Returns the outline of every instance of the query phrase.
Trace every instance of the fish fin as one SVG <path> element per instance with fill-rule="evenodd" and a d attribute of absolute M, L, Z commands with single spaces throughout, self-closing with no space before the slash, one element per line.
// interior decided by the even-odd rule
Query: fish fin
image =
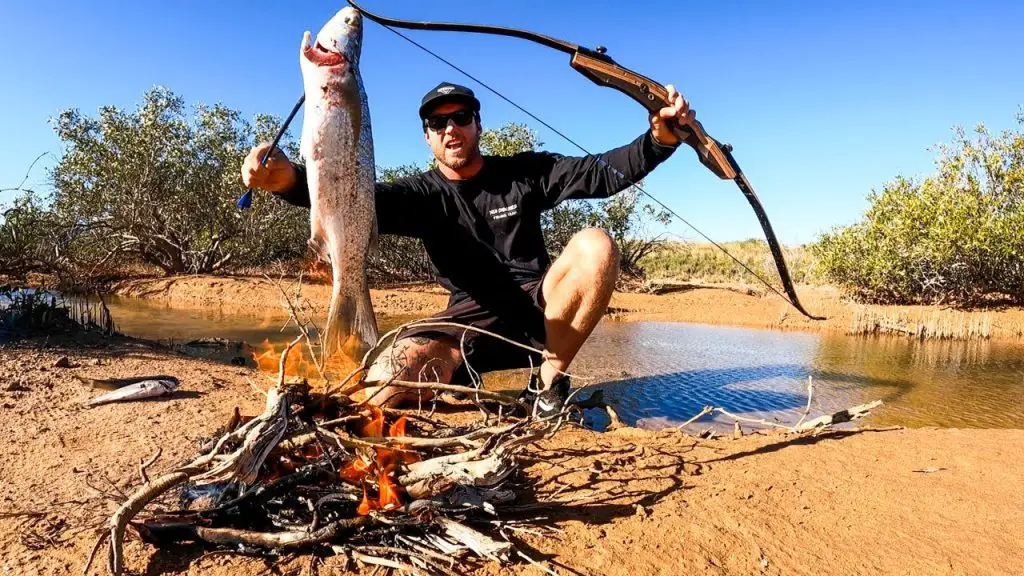
<path fill-rule="evenodd" d="M 108 390 L 114 390 L 118 388 L 116 385 L 96 379 L 85 377 L 80 375 L 74 374 L 73 377 L 80 381 L 80 382 L 93 388 Z"/>
<path fill-rule="evenodd" d="M 364 346 L 360 356 L 370 349 L 377 343 L 379 336 L 378 329 L 370 295 L 369 289 L 364 289 L 359 300 L 357 301 L 356 322 L 354 333 L 358 335 Z"/>
<path fill-rule="evenodd" d="M 354 328 L 357 308 L 355 299 L 350 295 L 342 293 L 341 284 L 336 277 L 333 286 L 324 337 L 322 343 L 322 356 L 325 363 L 336 356 L 340 352 L 346 355 L 351 354 L 343 349 Z"/>
<path fill-rule="evenodd" d="M 331 264 L 331 260 L 328 252 L 325 243 L 316 237 L 312 237 L 307 240 L 307 246 L 314 256 L 315 259 L 325 264 Z"/>
<path fill-rule="evenodd" d="M 374 210 L 373 212 L 368 249 L 368 255 L 374 257 L 379 256 L 379 244 L 378 229 L 376 211 Z"/>
<path fill-rule="evenodd" d="M 340 282 L 335 282 L 330 306 L 322 353 L 325 359 L 329 359 L 339 352 L 356 362 L 360 362 L 364 354 L 378 341 L 378 331 L 368 288 L 364 290 L 362 296 L 356 297 L 340 293 Z"/>

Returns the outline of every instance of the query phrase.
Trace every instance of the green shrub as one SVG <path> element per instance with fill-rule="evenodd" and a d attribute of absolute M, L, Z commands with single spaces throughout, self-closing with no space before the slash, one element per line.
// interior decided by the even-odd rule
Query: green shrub
<path fill-rule="evenodd" d="M 997 298 L 1024 303 L 1024 134 L 1019 130 L 1024 124 L 1024 113 L 1017 115 L 1018 131 L 1008 130 L 995 137 L 982 125 L 977 126 L 972 140 L 959 128 L 952 145 L 941 146 L 936 173 L 919 181 L 899 176 L 869 196 L 871 205 L 861 222 L 825 233 L 813 247 L 822 275 L 863 301 L 881 303 L 953 303 L 971 305 Z"/>

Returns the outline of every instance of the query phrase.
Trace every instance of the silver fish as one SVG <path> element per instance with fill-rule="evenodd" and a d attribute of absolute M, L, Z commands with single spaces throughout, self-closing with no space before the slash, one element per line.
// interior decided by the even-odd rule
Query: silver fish
<path fill-rule="evenodd" d="M 305 107 L 300 146 L 300 151 L 306 162 L 311 208 L 311 228 L 310 245 L 322 260 L 331 264 L 333 286 L 322 345 L 325 359 L 340 351 L 357 361 L 378 340 L 378 329 L 366 278 L 366 261 L 376 250 L 377 229 L 374 201 L 375 168 L 369 108 L 359 69 L 362 38 L 362 15 L 351 7 L 344 7 L 319 30 L 314 44 L 308 31 L 304 33 L 299 57 L 305 92 Z"/>
<path fill-rule="evenodd" d="M 175 378 L 165 380 L 146 380 L 132 384 L 94 398 L 84 403 L 88 408 L 104 404 L 116 402 L 138 400 L 157 397 L 171 394 L 178 388 L 178 382 Z"/>
<path fill-rule="evenodd" d="M 83 383 L 98 389 L 111 390 L 115 390 L 129 385 L 138 383 L 147 380 L 172 380 L 177 382 L 177 378 L 173 376 L 162 375 L 139 376 L 120 379 L 96 379 L 75 374 L 74 377 Z"/>

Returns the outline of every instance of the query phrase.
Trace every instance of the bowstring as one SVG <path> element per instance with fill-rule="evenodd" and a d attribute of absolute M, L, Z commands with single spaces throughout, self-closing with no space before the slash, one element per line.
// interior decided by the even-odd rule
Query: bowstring
<path fill-rule="evenodd" d="M 506 102 L 556 134 L 560 136 L 590 157 L 595 155 L 571 138 L 531 112 L 508 98 L 500 92 L 483 81 L 436 53 L 388 25 L 377 22 L 383 27 L 459 72 L 482 86 Z M 709 237 L 675 211 L 649 193 L 642 187 L 628 178 L 612 166 L 602 162 L 606 166 L 612 170 L 616 175 L 691 228 L 706 240 L 721 251 L 747 272 L 760 281 L 781 298 L 791 305 L 795 306 L 788 296 L 783 293 L 714 240 Z"/>

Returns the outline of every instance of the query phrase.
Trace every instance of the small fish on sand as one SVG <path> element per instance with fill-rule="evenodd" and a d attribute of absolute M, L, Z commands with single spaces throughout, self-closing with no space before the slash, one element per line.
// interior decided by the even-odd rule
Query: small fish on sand
<path fill-rule="evenodd" d="M 125 386 L 92 399 L 83 403 L 87 407 L 92 407 L 104 404 L 119 402 L 139 400 L 170 395 L 178 388 L 178 379 L 163 379 L 161 380 L 146 380 Z"/>
<path fill-rule="evenodd" d="M 74 377 L 83 383 L 97 389 L 110 390 L 116 390 L 126 386 L 149 380 L 168 380 L 177 382 L 177 378 L 169 375 L 152 375 L 123 378 L 96 379 L 75 374 Z"/>

